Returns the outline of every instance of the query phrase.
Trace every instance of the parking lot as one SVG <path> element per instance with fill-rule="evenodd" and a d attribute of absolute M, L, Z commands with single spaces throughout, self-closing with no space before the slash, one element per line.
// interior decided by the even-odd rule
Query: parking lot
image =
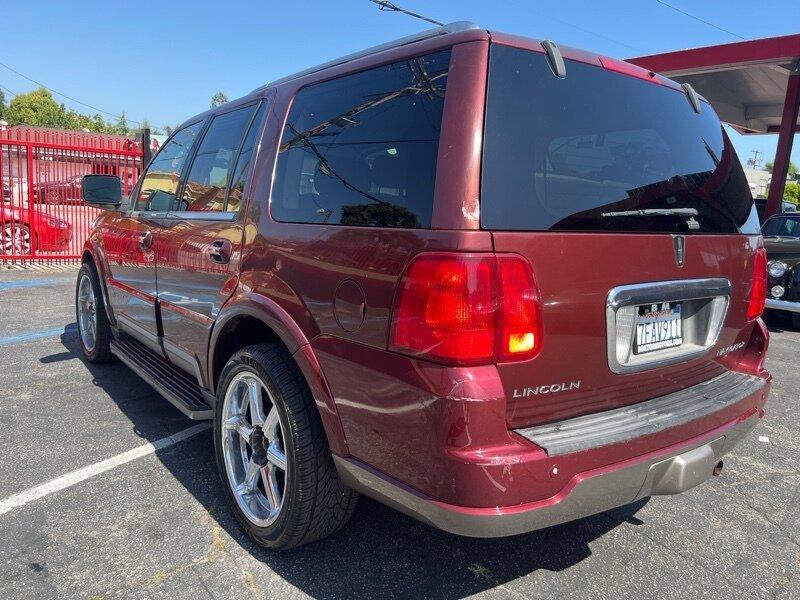
<path fill-rule="evenodd" d="M 287 553 L 271 553 L 258 548 L 240 532 L 225 504 L 213 461 L 211 432 L 203 424 L 182 440 L 167 437 L 195 426 L 123 365 L 93 366 L 80 359 L 73 305 L 74 273 L 4 273 L 0 274 L 0 352 L 3 382 L 0 392 L 0 595 L 4 598 L 106 598 L 127 597 L 300 598 L 396 597 L 653 598 L 800 598 L 800 333 L 784 330 L 783 319 L 770 317 L 772 337 L 768 363 L 776 379 L 765 422 L 726 460 L 722 476 L 678 497 L 661 497 L 532 534 L 497 540 L 466 539 L 440 532 L 362 497 L 347 529 L 328 540 Z"/>

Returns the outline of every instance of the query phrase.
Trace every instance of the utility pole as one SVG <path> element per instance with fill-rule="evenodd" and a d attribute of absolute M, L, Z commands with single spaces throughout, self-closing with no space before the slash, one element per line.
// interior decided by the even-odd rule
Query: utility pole
<path fill-rule="evenodd" d="M 760 167 L 762 160 L 761 158 L 762 152 L 757 149 L 755 149 L 750 152 L 753 154 L 753 158 L 752 158 L 747 161 L 748 165 L 751 165 L 755 169 L 761 168 Z"/>

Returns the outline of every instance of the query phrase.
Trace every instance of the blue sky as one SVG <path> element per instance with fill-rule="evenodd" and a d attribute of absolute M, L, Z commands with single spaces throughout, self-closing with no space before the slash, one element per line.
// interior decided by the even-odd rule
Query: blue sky
<path fill-rule="evenodd" d="M 0 61 L 62 93 L 117 115 L 124 110 L 131 121 L 147 118 L 153 125 L 175 124 L 208 107 L 210 97 L 220 89 L 233 99 L 270 80 L 344 54 L 427 28 L 427 24 L 398 13 L 382 12 L 367 0 L 311 0 L 288 2 L 259 1 L 129 2 L 76 0 L 69 2 L 7 0 L 1 14 Z M 396 0 L 397 4 L 443 21 L 473 20 L 488 28 L 560 42 L 620 58 L 684 48 L 736 41 L 733 35 L 692 19 L 653 0 L 623 0 L 604 2 L 589 0 L 562 0 L 555 2 L 462 0 L 455 2 L 420 0 Z M 706 1 L 668 0 L 673 5 L 748 39 L 800 32 L 797 0 L 710 0 Z M 743 163 L 757 147 L 770 160 L 774 155 L 777 136 L 732 136 Z M 32 90 L 36 85 L 0 66 L 0 85 L 16 93 Z M 90 113 L 94 111 L 58 96 L 70 108 Z M 795 139 L 793 161 L 800 164 L 800 140 Z"/>

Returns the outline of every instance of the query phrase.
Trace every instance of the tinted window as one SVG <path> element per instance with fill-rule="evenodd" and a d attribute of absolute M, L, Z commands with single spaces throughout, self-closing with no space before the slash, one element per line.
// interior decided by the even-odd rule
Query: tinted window
<path fill-rule="evenodd" d="M 765 222 L 762 230 L 763 236 L 777 236 L 800 237 L 800 219 L 783 217 L 770 218 Z"/>
<path fill-rule="evenodd" d="M 226 206 L 226 211 L 237 212 L 240 208 L 242 203 L 244 190 L 249 172 L 249 168 L 251 160 L 254 154 L 254 149 L 260 129 L 261 124 L 266 107 L 266 103 L 262 103 L 256 115 L 251 124 L 246 138 L 242 146 L 236 165 L 234 172 Z"/>
<path fill-rule="evenodd" d="M 235 161 L 247 127 L 251 120 L 256 105 L 252 105 L 214 117 L 200 144 L 191 166 L 177 210 L 190 211 L 222 211 L 225 206 L 226 193 Z"/>
<path fill-rule="evenodd" d="M 430 227 L 437 155 L 450 52 L 446 51 L 373 69 L 304 88 L 297 95 L 291 108 L 280 146 L 271 206 L 272 216 L 279 221 L 389 227 Z"/>
<path fill-rule="evenodd" d="M 685 94 L 669 88 L 579 62 L 567 61 L 567 76 L 562 80 L 553 75 L 543 54 L 494 44 L 491 49 L 482 179 L 481 218 L 483 228 L 517 230 L 543 230 L 712 233 L 757 232 L 757 222 L 749 187 L 733 148 L 711 107 L 703 102 L 700 114 L 694 112 Z"/>
<path fill-rule="evenodd" d="M 143 178 L 136 207 L 137 210 L 162 212 L 174 209 L 181 172 L 187 156 L 193 144 L 203 125 L 201 121 L 176 132 L 165 144 L 153 160 Z"/>

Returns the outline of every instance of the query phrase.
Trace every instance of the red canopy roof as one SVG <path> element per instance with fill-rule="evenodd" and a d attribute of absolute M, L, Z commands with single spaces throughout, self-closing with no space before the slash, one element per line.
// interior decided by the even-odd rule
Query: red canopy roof
<path fill-rule="evenodd" d="M 712 104 L 722 120 L 742 133 L 777 133 L 782 119 L 789 76 L 793 69 L 800 69 L 800 33 L 778 37 L 759 39 L 707 47 L 689 49 L 627 59 L 632 63 L 667 76 L 682 83 L 689 83 Z"/>

